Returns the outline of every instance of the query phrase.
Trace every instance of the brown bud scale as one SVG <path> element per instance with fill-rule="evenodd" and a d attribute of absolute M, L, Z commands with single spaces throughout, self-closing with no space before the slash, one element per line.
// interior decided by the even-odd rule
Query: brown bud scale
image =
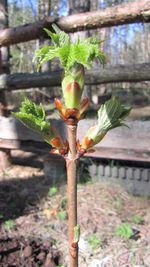
<path fill-rule="evenodd" d="M 61 142 L 59 137 L 56 137 L 51 140 L 51 144 L 55 146 L 53 147 L 60 147 L 61 146 Z"/>
<path fill-rule="evenodd" d="M 66 91 L 69 92 L 73 90 L 81 89 L 80 88 L 80 87 L 79 83 L 78 83 L 74 81 L 70 83 L 67 85 Z"/>

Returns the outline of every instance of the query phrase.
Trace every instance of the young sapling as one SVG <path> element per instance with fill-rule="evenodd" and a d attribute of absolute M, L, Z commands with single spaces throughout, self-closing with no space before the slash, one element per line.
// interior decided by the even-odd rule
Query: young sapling
<path fill-rule="evenodd" d="M 97 143 L 101 141 L 109 130 L 124 125 L 124 120 L 129 113 L 131 109 L 124 106 L 114 97 L 101 106 L 98 112 L 98 119 L 96 125 L 91 127 L 87 132 L 81 143 L 77 139 L 77 129 L 78 121 L 82 119 L 89 103 L 88 97 L 81 100 L 84 87 L 85 79 L 85 69 L 91 69 L 94 60 L 99 60 L 103 65 L 105 61 L 105 57 L 104 53 L 100 51 L 99 46 L 100 42 L 96 37 L 90 37 L 81 41 L 80 37 L 73 43 L 71 37 L 55 25 L 52 25 L 54 32 L 52 32 L 46 29 L 45 30 L 54 43 L 50 46 L 47 45 L 36 51 L 34 59 L 37 63 L 39 69 L 43 63 L 58 57 L 63 68 L 62 84 L 63 104 L 59 99 L 55 98 L 55 105 L 59 112 L 60 116 L 65 123 L 67 128 L 68 136 L 67 141 L 62 138 L 60 134 L 51 122 L 47 122 L 44 110 L 42 104 L 38 106 L 26 98 L 23 102 L 19 112 L 12 114 L 17 118 L 21 120 L 26 126 L 38 132 L 45 141 L 53 147 L 52 153 L 57 153 L 61 155 L 65 158 L 67 171 L 68 203 L 69 250 L 70 254 L 70 267 L 78 267 L 78 243 L 80 236 L 80 227 L 77 222 L 77 166 L 79 158 L 84 155 L 87 151 L 91 150 Z"/>

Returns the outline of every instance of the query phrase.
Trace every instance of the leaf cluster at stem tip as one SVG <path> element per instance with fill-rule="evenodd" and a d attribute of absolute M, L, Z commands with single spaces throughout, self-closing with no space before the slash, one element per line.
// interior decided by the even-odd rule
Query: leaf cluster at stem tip
<path fill-rule="evenodd" d="M 60 62 L 62 66 L 66 72 L 76 64 L 81 64 L 88 69 L 91 68 L 92 64 L 95 59 L 98 59 L 103 65 L 105 62 L 105 55 L 104 53 L 100 51 L 99 47 L 100 41 L 95 37 L 90 37 L 86 39 L 82 40 L 81 40 L 79 36 L 78 36 L 77 40 L 73 43 L 71 40 L 71 38 L 68 34 L 61 30 L 59 28 L 57 25 L 53 24 L 52 27 L 55 32 L 55 33 L 52 32 L 47 29 L 44 29 L 50 38 L 52 39 L 53 45 L 49 46 L 48 45 L 43 47 L 35 52 L 35 57 L 34 55 L 33 61 L 37 63 L 37 68 L 39 69 L 42 64 L 54 58 L 59 58 Z"/>

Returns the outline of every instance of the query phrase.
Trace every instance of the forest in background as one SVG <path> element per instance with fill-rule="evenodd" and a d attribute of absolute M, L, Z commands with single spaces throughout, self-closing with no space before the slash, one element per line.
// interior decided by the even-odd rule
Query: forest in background
<path fill-rule="evenodd" d="M 139 63 L 150 62 L 150 23 L 135 23 L 133 24 L 111 27 L 71 34 L 74 38 L 78 34 L 82 37 L 93 35 L 97 35 L 100 39 L 104 41 L 101 46 L 102 50 L 106 53 L 107 61 L 106 65 L 125 64 L 135 64 Z M 61 0 L 63 1 L 57 0 L 8 0 L 8 19 L 9 27 L 13 27 L 36 21 L 42 19 L 46 16 L 65 16 L 69 14 L 80 13 L 97 10 L 116 5 L 135 1 L 131 0 Z M 40 40 L 36 40 L 14 45 L 10 47 L 9 61 L 10 61 L 10 73 L 23 72 L 34 72 L 36 69 L 32 61 L 34 51 L 45 43 L 50 43 L 50 41 L 41 39 Z M 117 83 L 94 86 L 87 86 L 87 93 L 91 96 L 91 100 L 95 101 L 95 103 L 99 101 L 96 96 L 96 100 L 93 95 L 99 95 L 101 100 L 101 95 L 111 95 L 113 89 L 115 89 L 113 94 L 128 95 L 127 99 L 132 97 L 136 94 L 140 94 L 140 95 L 148 105 L 150 101 L 149 91 L 150 87 L 149 82 L 142 82 L 138 83 Z M 59 95 L 59 89 L 51 90 L 44 88 L 41 90 L 43 96 L 48 95 L 52 99 L 55 95 Z M 50 71 L 58 68 L 59 67 L 58 63 L 51 63 L 49 64 L 45 64 L 40 71 Z M 38 99 L 39 89 L 33 91 Z M 139 96 L 137 101 L 139 103 Z M 9 94 L 10 99 L 10 93 Z"/>

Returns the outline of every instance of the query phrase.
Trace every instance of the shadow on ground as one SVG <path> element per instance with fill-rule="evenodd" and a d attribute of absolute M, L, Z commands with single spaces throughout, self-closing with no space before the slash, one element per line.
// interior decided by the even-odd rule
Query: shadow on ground
<path fill-rule="evenodd" d="M 8 180 L 9 179 L 1 181 L 0 182 L 0 222 L 6 221 L 6 220 L 10 219 L 14 219 L 18 217 L 28 213 L 32 211 L 32 209 L 36 209 L 37 205 L 41 199 L 47 196 L 49 188 L 50 188 L 51 184 L 51 179 L 47 178 L 43 176 L 45 175 L 39 176 L 32 175 L 31 177 L 18 178 L 12 177 Z"/>

